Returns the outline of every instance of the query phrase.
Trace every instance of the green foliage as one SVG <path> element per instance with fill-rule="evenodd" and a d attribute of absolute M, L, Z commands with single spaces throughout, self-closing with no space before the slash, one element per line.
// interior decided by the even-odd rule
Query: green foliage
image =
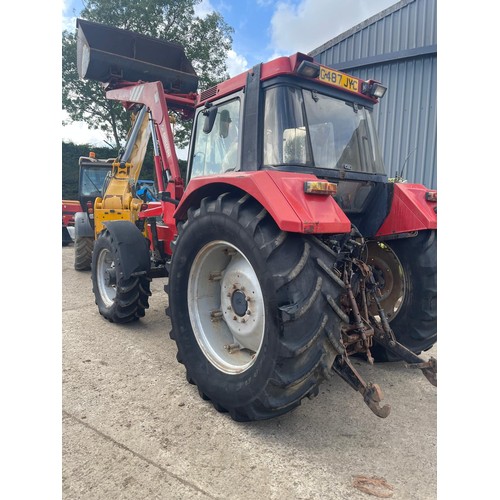
<path fill-rule="evenodd" d="M 130 120 L 127 114 L 119 103 L 106 99 L 104 90 L 100 83 L 93 81 L 86 81 L 79 79 L 76 63 L 76 34 L 64 31 L 62 42 L 62 105 L 72 121 L 85 121 L 90 129 L 102 130 L 115 145 L 121 145 L 120 140 L 124 138 L 130 126 Z"/>
<path fill-rule="evenodd" d="M 194 7 L 200 0 L 114 0 L 87 0 L 79 16 L 84 19 L 134 31 L 157 38 L 178 42 L 183 45 L 187 56 L 191 61 L 199 77 L 201 90 L 212 86 L 228 77 L 225 61 L 227 53 L 232 45 L 232 28 L 227 24 L 219 13 L 214 12 L 201 19 L 194 15 Z M 130 126 L 129 118 L 118 103 L 106 99 L 101 83 L 79 80 L 76 64 L 76 34 L 64 30 L 62 36 L 62 104 L 72 120 L 86 122 L 91 129 L 99 129 L 105 132 L 110 141 L 117 145 L 120 144 Z M 182 148 L 188 144 L 191 126 L 191 121 L 180 121 L 183 117 L 179 116 L 178 126 L 175 127 L 175 139 L 177 147 Z"/>
<path fill-rule="evenodd" d="M 87 145 L 79 145 L 69 142 L 62 142 L 62 199 L 74 200 L 78 199 L 78 183 L 79 171 L 78 162 L 80 157 L 84 156 L 88 156 L 90 151 L 95 152 L 97 158 L 103 159 L 114 158 L 118 157 L 118 149 L 106 148 L 107 147 L 98 148 Z M 152 148 L 148 148 L 141 171 L 140 178 L 155 180 L 153 155 Z M 185 182 L 187 163 L 185 160 L 179 160 L 179 165 L 183 179 Z"/>

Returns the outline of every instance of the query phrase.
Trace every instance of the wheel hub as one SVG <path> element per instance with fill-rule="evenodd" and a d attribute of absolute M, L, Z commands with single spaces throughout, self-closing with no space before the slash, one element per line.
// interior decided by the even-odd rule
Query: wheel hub
<path fill-rule="evenodd" d="M 242 317 L 246 315 L 248 308 L 248 303 L 246 295 L 241 290 L 237 290 L 232 294 L 231 301 L 231 306 L 237 316 Z"/>
<path fill-rule="evenodd" d="M 107 287 L 114 286 L 116 285 L 116 272 L 114 268 L 107 268 L 104 272 L 104 282 Z"/>
<path fill-rule="evenodd" d="M 116 295 L 116 270 L 114 261 L 111 252 L 106 249 L 102 249 L 97 258 L 96 271 L 97 284 L 99 289 L 100 296 L 106 307 L 112 306 Z"/>

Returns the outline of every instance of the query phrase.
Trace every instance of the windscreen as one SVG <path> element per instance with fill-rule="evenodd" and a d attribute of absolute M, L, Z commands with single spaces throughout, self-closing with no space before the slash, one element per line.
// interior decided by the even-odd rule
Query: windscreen
<path fill-rule="evenodd" d="M 294 165 L 305 165 L 325 169 L 333 169 L 380 174 L 385 174 L 370 110 L 362 106 L 310 90 L 279 86 L 267 90 L 265 98 L 264 127 L 264 150 L 263 163 L 267 166 Z"/>
<path fill-rule="evenodd" d="M 106 176 L 111 169 L 111 164 L 109 164 L 109 168 L 87 166 L 81 170 L 81 174 L 80 195 L 84 197 L 98 197 L 102 196 L 102 190 Z"/>

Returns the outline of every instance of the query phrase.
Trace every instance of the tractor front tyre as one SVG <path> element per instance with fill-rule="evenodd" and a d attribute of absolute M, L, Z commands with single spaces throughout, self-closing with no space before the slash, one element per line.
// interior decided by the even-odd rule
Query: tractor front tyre
<path fill-rule="evenodd" d="M 92 259 L 92 254 L 94 243 L 94 238 L 90 237 L 75 237 L 74 258 L 74 269 L 78 271 L 85 271 L 91 269 Z"/>
<path fill-rule="evenodd" d="M 368 261 L 381 288 L 381 300 L 382 306 L 387 315 L 390 326 L 399 342 L 416 354 L 431 348 L 437 342 L 437 230 L 420 231 L 415 237 L 378 242 L 371 241 L 368 246 Z M 372 352 L 374 358 L 380 361 L 397 361 L 396 357 L 380 345 L 375 345 Z M 370 308 L 372 314 L 377 315 L 376 307 L 373 303 Z"/>
<path fill-rule="evenodd" d="M 197 386 L 201 398 L 211 401 L 217 411 L 226 412 L 236 421 L 263 420 L 287 413 L 298 406 L 303 398 L 317 395 L 320 382 L 331 375 L 330 369 L 337 354 L 332 348 L 328 334 L 340 339 L 340 320 L 328 304 L 328 300 L 338 300 L 341 289 L 324 271 L 324 262 L 329 256 L 314 239 L 297 234 L 282 232 L 265 209 L 249 196 L 236 196 L 225 193 L 216 199 L 203 199 L 200 207 L 189 211 L 187 221 L 179 225 L 179 234 L 173 245 L 173 254 L 168 284 L 169 306 L 167 311 L 172 323 L 171 337 L 176 341 L 178 351 L 177 360 L 184 364 L 188 381 Z"/>
<path fill-rule="evenodd" d="M 115 240 L 106 228 L 98 237 L 95 243 L 92 255 L 92 279 L 94 295 L 100 314 L 110 322 L 119 323 L 126 323 L 138 320 L 145 315 L 145 311 L 149 306 L 148 299 L 151 294 L 150 289 L 151 278 L 145 275 L 131 276 L 125 279 L 119 252 L 119 242 Z"/>

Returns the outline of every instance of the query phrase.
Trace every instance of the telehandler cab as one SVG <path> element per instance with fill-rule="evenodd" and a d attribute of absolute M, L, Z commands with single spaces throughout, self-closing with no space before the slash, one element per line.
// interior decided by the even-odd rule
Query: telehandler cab
<path fill-rule="evenodd" d="M 363 355 L 369 360 L 401 360 L 421 370 L 431 383 L 437 386 L 437 361 L 418 357 L 436 342 L 437 193 L 419 184 L 390 182 L 385 172 L 371 112 L 385 92 L 384 86 L 373 80 L 364 81 L 319 64 L 303 53 L 276 58 L 199 93 L 196 72 L 178 44 L 79 19 L 77 23 L 77 64 L 80 78 L 102 81 L 108 99 L 120 101 L 134 116 L 125 151 L 112 163 L 112 177 L 103 196 L 94 200 L 95 241 L 92 259 L 93 290 L 100 314 L 113 323 L 136 321 L 146 313 L 152 277 L 167 277 L 168 308 L 179 362 L 184 364 L 188 381 L 197 386 L 201 397 L 239 421 L 267 419 L 295 409 L 305 397 L 316 397 L 320 383 L 336 373 L 353 387 L 377 416 L 386 418 L 391 407 L 379 405 L 383 395 L 377 385 L 365 382 L 351 362 L 351 355 Z M 138 178 L 147 142 L 152 139 L 159 201 L 147 203 L 135 197 L 131 187 Z M 180 173 L 169 113 L 193 119 L 186 187 Z"/>
<path fill-rule="evenodd" d="M 86 271 L 91 269 L 93 247 L 95 239 L 94 213 L 94 205 L 96 197 L 102 197 L 109 183 L 114 158 L 103 159 L 96 159 L 94 152 L 89 152 L 89 156 L 83 156 L 79 158 L 78 203 L 78 209 L 74 215 L 74 269 L 80 271 Z M 156 198 L 156 188 L 153 180 L 145 179 L 139 179 L 136 184 L 131 184 L 130 189 L 138 198 L 144 197 L 146 191 L 150 198 Z"/>

